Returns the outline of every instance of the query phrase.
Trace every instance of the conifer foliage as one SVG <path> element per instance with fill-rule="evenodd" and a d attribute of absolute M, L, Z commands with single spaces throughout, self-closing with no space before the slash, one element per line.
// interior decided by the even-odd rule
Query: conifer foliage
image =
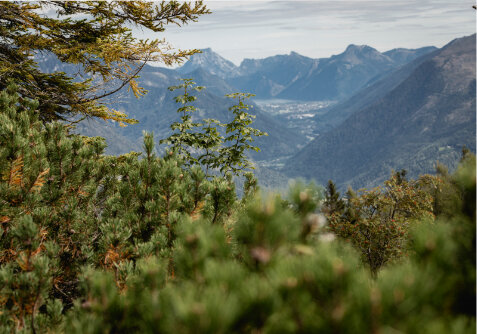
<path fill-rule="evenodd" d="M 14 319 L 14 329 L 29 328 L 34 332 L 35 318 L 42 306 L 55 313 L 46 313 L 37 321 L 44 322 L 48 316 L 57 319 L 62 308 L 60 300 L 70 306 L 77 295 L 76 288 L 80 267 L 89 261 L 93 253 L 91 238 L 95 233 L 95 216 L 85 212 L 94 212 L 96 196 L 103 167 L 100 156 L 105 146 L 103 138 L 70 137 L 64 125 L 52 123 L 45 126 L 39 120 L 38 103 L 19 99 L 14 86 L 10 86 L 0 94 L 0 135 L 1 139 L 0 166 L 2 172 L 0 206 L 2 226 L 0 259 L 2 266 L 1 273 L 2 305 L 7 307 L 2 314 L 6 325 Z"/>
<path fill-rule="evenodd" d="M 207 177 L 202 168 L 189 162 L 174 149 L 161 156 L 156 155 L 154 134 L 144 133 L 144 150 L 117 157 L 103 155 L 105 140 L 72 134 L 69 127 L 57 122 L 45 123 L 40 121 L 37 102 L 21 99 L 11 84 L 0 95 L 0 332 L 67 333 L 304 333 L 325 332 L 354 333 L 418 332 L 431 333 L 475 333 L 475 157 L 468 154 L 454 174 L 409 180 L 393 175 L 383 188 L 351 194 L 342 211 L 336 210 L 330 214 L 320 206 L 325 199 L 321 187 L 296 183 L 287 197 L 261 195 L 252 176 L 247 173 L 243 200 L 237 200 L 231 176 Z M 409 256 L 393 260 L 397 249 L 405 250 Z M 338 200 L 329 189 L 326 203 Z M 394 246 L 390 251 L 383 249 L 386 239 Z M 325 227 L 321 211 L 328 216 L 329 225 Z M 439 213 L 434 211 L 435 198 L 439 198 Z M 392 231 L 406 226 L 404 235 Z M 375 262 L 368 261 L 368 247 Z M 371 275 L 368 268 L 378 263 Z M 330 229 L 339 237 L 333 240 Z M 378 262 L 380 256 L 387 260 Z"/>
<path fill-rule="evenodd" d="M 184 89 L 184 94 L 175 97 L 175 102 L 183 105 L 176 110 L 181 115 L 180 122 L 175 122 L 170 126 L 174 133 L 169 137 L 167 139 L 161 140 L 161 143 L 166 143 L 170 145 L 171 149 L 175 150 L 188 161 L 193 164 L 196 164 L 200 161 L 192 155 L 191 150 L 194 149 L 200 149 L 202 143 L 199 139 L 199 133 L 195 130 L 203 124 L 192 122 L 192 113 L 198 109 L 190 103 L 196 101 L 197 97 L 190 92 L 199 92 L 206 87 L 196 85 L 191 79 L 181 79 L 183 83 L 177 86 L 170 86 L 168 89 L 172 91 L 180 89 Z M 216 146 L 213 145 L 206 145 L 209 143 L 203 143 L 208 152 Z M 210 130 L 211 122 L 207 122 L 208 135 L 214 135 Z M 216 142 L 221 138 L 217 136 Z M 204 138 L 205 140 L 209 138 Z"/>
<path fill-rule="evenodd" d="M 1 121 L 0 129 L 1 143 L 1 202 L 0 213 L 2 225 L 0 263 L 0 298 L 5 329 L 46 329 L 50 318 L 58 319 L 61 315 L 42 312 L 49 307 L 57 313 L 72 307 L 75 300 L 81 296 L 80 277 L 86 266 L 113 273 L 115 285 L 120 291 L 126 287 L 126 281 L 137 260 L 154 256 L 167 260 L 167 275 L 174 277 L 175 268 L 173 257 L 178 223 L 187 218 L 192 220 L 205 219 L 213 223 L 224 223 L 230 216 L 236 200 L 235 188 L 230 178 L 216 178 L 210 181 L 198 166 L 184 169 L 183 160 L 171 151 L 162 159 L 155 155 L 153 134 L 144 133 L 144 158 L 138 159 L 141 154 L 133 152 L 116 158 L 102 155 L 105 146 L 103 138 L 89 138 L 71 134 L 68 127 L 56 122 L 44 124 L 39 120 L 38 103 L 19 98 L 15 86 L 11 86 L 0 95 Z"/>

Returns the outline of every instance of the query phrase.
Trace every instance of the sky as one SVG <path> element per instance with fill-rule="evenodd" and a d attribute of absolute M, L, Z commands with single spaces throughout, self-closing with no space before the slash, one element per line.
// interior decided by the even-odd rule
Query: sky
<path fill-rule="evenodd" d="M 476 29 L 476 11 L 472 7 L 476 1 L 468 0 L 399 0 L 389 0 L 369 1 L 361 0 L 343 1 L 339 0 L 289 1 L 268 1 L 264 0 L 248 1 L 206 1 L 206 5 L 214 13 L 199 17 L 198 21 L 182 27 L 168 26 L 165 32 L 157 35 L 144 32 L 144 37 L 165 39 L 177 48 L 188 49 L 195 48 L 200 49 L 209 47 L 219 54 L 237 65 L 245 58 L 263 58 L 279 54 L 288 54 L 292 51 L 313 58 L 329 57 L 344 51 L 349 44 L 369 45 L 382 52 L 398 47 L 415 48 L 432 45 L 442 47 L 453 39 L 475 33 Z"/>

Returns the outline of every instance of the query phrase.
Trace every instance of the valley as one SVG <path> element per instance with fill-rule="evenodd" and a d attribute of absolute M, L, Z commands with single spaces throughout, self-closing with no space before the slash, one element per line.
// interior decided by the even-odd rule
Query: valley
<path fill-rule="evenodd" d="M 280 120 L 292 130 L 305 136 L 308 142 L 314 139 L 319 133 L 316 131 L 317 127 L 316 117 L 323 116 L 327 114 L 329 107 L 333 106 L 336 102 L 330 101 L 299 101 L 276 99 L 254 99 L 254 101 L 260 109 Z"/>
<path fill-rule="evenodd" d="M 260 152 L 250 152 L 249 156 L 257 166 L 256 174 L 261 185 L 270 188 L 286 186 L 290 178 L 305 178 L 323 184 L 332 178 L 342 190 L 351 185 L 358 188 L 375 185 L 389 176 L 392 170 L 407 169 L 411 178 L 423 173 L 432 173 L 437 159 L 452 168 L 456 165 L 463 145 L 475 150 L 475 92 L 475 35 L 454 40 L 443 48 L 395 49 L 383 53 L 367 45 L 350 45 L 343 53 L 322 59 L 312 59 L 293 52 L 261 59 L 245 59 L 239 67 L 209 49 L 194 55 L 181 67 L 174 70 L 146 65 L 138 81 L 149 93 L 137 100 L 129 95 L 111 102 L 111 106 L 138 120 L 138 124 L 122 128 L 112 123 L 84 121 L 77 125 L 77 131 L 85 135 L 105 137 L 108 144 L 107 153 L 117 155 L 133 150 L 141 152 L 143 131 L 154 132 L 156 140 L 168 137 L 171 133 L 170 124 L 179 120 L 178 106 L 173 100 L 177 94 L 166 90 L 169 86 L 178 84 L 180 78 L 191 78 L 206 89 L 198 94 L 195 103 L 198 109 L 192 120 L 199 122 L 204 118 L 213 118 L 224 122 L 231 121 L 229 108 L 233 102 L 223 96 L 234 92 L 248 92 L 257 95 L 248 102 L 254 107 L 249 111 L 256 117 L 253 126 L 269 134 L 254 141 Z M 58 61 L 44 56 L 38 61 L 45 72 L 64 71 L 68 73 L 75 70 L 71 65 L 62 67 Z"/>

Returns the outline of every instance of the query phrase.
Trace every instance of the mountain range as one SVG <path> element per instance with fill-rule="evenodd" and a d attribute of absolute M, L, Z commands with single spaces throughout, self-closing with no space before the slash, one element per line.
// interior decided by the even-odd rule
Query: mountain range
<path fill-rule="evenodd" d="M 256 93 L 258 97 L 271 97 L 273 92 L 283 91 L 283 87 L 292 85 L 300 78 L 304 78 L 318 68 L 319 63 L 333 63 L 336 69 L 337 59 L 353 59 L 357 63 L 372 63 L 372 58 L 367 50 L 371 48 L 373 54 L 380 54 L 376 50 L 369 47 L 350 46 L 340 55 L 325 59 L 313 59 L 292 52 L 288 55 L 279 55 L 262 59 L 245 59 L 240 66 L 236 66 L 210 49 L 203 49 L 201 53 L 194 55 L 181 67 L 175 70 L 157 67 L 147 66 L 141 71 L 140 84 L 149 91 L 140 101 L 124 92 L 111 101 L 111 106 L 126 113 L 139 121 L 139 125 L 131 125 L 124 129 L 112 124 L 90 121 L 78 125 L 78 131 L 90 135 L 104 135 L 108 140 L 108 154 L 118 154 L 141 149 L 142 130 L 153 131 L 159 138 L 166 138 L 170 133 L 169 125 L 179 119 L 179 115 L 174 111 L 179 107 L 173 102 L 173 97 L 180 93 L 167 91 L 168 86 L 176 85 L 181 77 L 191 77 L 198 84 L 206 87 L 205 91 L 198 96 L 197 106 L 200 110 L 194 119 L 215 118 L 226 122 L 229 114 L 227 109 L 232 103 L 224 98 L 225 94 L 240 91 Z M 257 161 L 264 161 L 292 155 L 307 143 L 307 138 L 302 134 L 291 129 L 283 121 L 264 112 L 254 104 L 253 112 L 257 117 L 254 126 L 270 135 L 257 139 L 256 143 L 261 149 L 260 153 L 251 152 L 252 158 Z M 43 70 L 50 72 L 61 70 L 68 72 L 74 71 L 73 67 L 60 63 L 45 56 L 39 62 Z M 413 59 L 412 55 L 432 48 L 424 48 L 416 50 L 400 49 L 407 54 L 407 59 Z M 375 70 L 368 77 L 375 76 L 380 70 Z M 388 56 L 379 56 L 388 59 L 389 64 L 393 62 Z"/>
<path fill-rule="evenodd" d="M 462 145 L 466 145 L 475 152 L 475 35 L 453 41 L 442 49 L 427 47 L 416 49 L 394 49 L 382 53 L 369 46 L 349 45 L 343 53 L 322 59 L 313 59 L 294 52 L 261 59 L 244 59 L 239 67 L 207 48 L 194 55 L 182 67 L 175 69 L 145 66 L 138 81 L 149 93 L 139 100 L 123 91 L 110 102 L 111 107 L 121 110 L 138 120 L 139 124 L 121 128 L 115 124 L 89 120 L 78 124 L 77 131 L 86 135 L 100 135 L 108 140 L 108 154 L 119 154 L 142 149 L 142 130 L 153 131 L 157 139 L 166 138 L 170 133 L 169 125 L 179 119 L 173 99 L 180 92 L 170 92 L 166 87 L 179 84 L 179 78 L 190 78 L 207 89 L 198 95 L 195 119 L 215 118 L 225 122 L 231 118 L 228 108 L 233 103 L 223 95 L 239 91 L 255 93 L 261 101 L 271 101 L 274 112 L 266 108 L 266 104 L 260 103 L 260 107 L 251 100 L 256 118 L 254 126 L 270 135 L 256 140 L 255 144 L 261 148 L 261 152 L 251 154 L 251 158 L 258 163 L 260 182 L 269 186 L 286 186 L 289 177 L 305 177 L 323 184 L 331 178 L 343 188 L 349 185 L 356 187 L 375 185 L 387 177 L 392 169 L 406 168 L 412 176 L 431 171 L 437 159 L 451 166 L 457 161 Z M 44 56 L 38 62 L 44 71 L 58 71 L 73 72 L 72 67 Z M 307 131 L 300 131 L 299 126 L 307 126 Z M 286 106 L 279 103 L 286 99 Z"/>
<path fill-rule="evenodd" d="M 352 95 L 367 84 L 371 80 L 391 71 L 427 53 L 434 51 L 436 47 L 425 47 L 418 49 L 395 49 L 382 53 L 369 46 L 363 45 L 349 45 L 343 53 L 326 58 L 314 59 L 292 52 L 288 55 L 278 55 L 261 59 L 244 59 L 241 64 L 237 66 L 213 52 L 210 48 L 202 50 L 202 53 L 194 55 L 185 65 L 178 69 L 181 74 L 188 75 L 201 68 L 224 79 L 229 85 L 237 88 L 242 91 L 253 92 L 259 98 L 275 98 L 295 100 L 316 101 L 328 100 L 333 101 L 340 101 Z"/>

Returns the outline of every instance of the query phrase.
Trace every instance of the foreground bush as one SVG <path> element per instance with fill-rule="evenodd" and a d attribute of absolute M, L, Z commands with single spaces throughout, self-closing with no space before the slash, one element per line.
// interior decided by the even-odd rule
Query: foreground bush
<path fill-rule="evenodd" d="M 445 215 L 418 217 L 419 223 L 409 225 L 405 241 L 409 257 L 384 264 L 372 275 L 358 248 L 330 235 L 317 211 L 323 198 L 320 189 L 297 184 L 286 199 L 276 196 L 262 197 L 247 190 L 248 198 L 238 201 L 230 178 L 207 178 L 199 167 L 187 168 L 174 153 L 161 157 L 155 156 L 153 135 L 145 134 L 143 156 L 133 153 L 118 157 L 103 156 L 104 140 L 71 135 L 65 126 L 57 123 L 44 125 L 38 121 L 34 103 L 19 100 L 12 88 L 0 94 L 0 221 L 2 226 L 0 241 L 0 332 L 123 333 L 231 333 L 235 332 L 304 333 L 317 332 L 390 333 L 394 332 L 425 333 L 475 333 L 475 158 L 469 155 L 451 177 L 453 201 L 440 200 L 440 209 Z M 442 208 L 452 201 L 452 209 Z M 254 180 L 248 179 L 248 189 Z"/>

